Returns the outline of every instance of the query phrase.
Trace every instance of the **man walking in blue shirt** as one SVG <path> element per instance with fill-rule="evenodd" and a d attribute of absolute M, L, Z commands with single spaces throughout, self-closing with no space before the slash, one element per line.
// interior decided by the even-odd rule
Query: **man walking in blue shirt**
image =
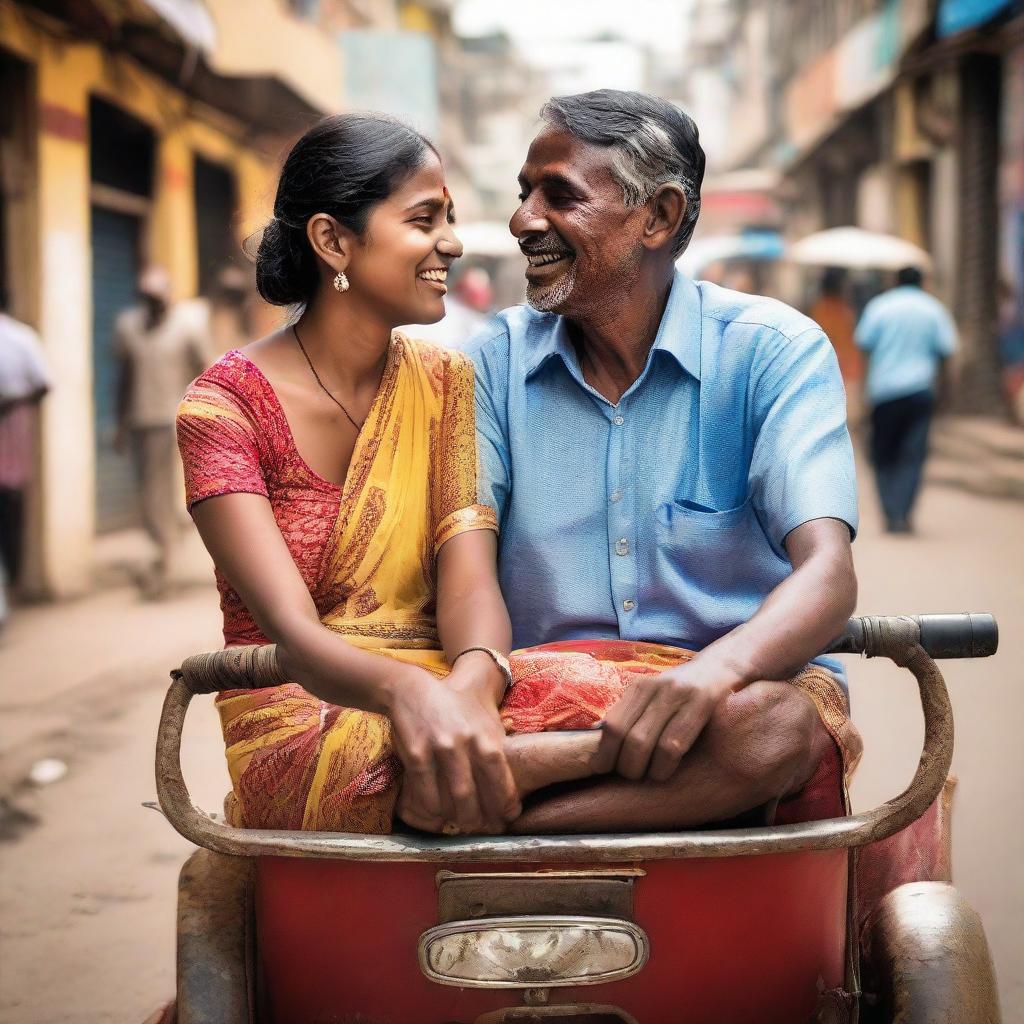
<path fill-rule="evenodd" d="M 872 431 L 870 452 L 887 530 L 892 533 L 911 532 L 911 514 L 920 486 L 927 449 L 928 436 L 935 405 L 937 385 L 944 363 L 956 348 L 956 331 L 951 317 L 939 301 L 923 290 L 921 271 L 908 267 L 898 272 L 898 286 L 868 302 L 856 331 L 856 343 L 869 357 L 865 396 L 872 408 Z"/>
<path fill-rule="evenodd" d="M 798 793 L 836 741 L 849 771 L 860 743 L 846 716 L 843 692 L 835 678 L 814 694 L 787 681 L 839 635 L 854 607 L 856 588 L 850 544 L 857 522 L 854 466 L 836 354 L 815 323 L 779 302 L 691 281 L 674 269 L 696 226 L 705 158 L 692 120 L 667 101 L 639 93 L 604 90 L 550 100 L 520 175 L 521 204 L 509 223 L 525 256 L 529 306 L 504 310 L 468 346 L 477 367 L 476 397 L 483 501 L 495 508 L 500 522 L 499 572 L 517 646 L 594 637 L 655 642 L 701 651 L 693 660 L 655 676 L 638 679 L 608 714 L 593 769 L 648 783 L 635 789 L 598 788 L 546 801 L 516 827 L 596 830 L 720 820 L 764 802 L 766 784 L 776 799 Z M 736 795 L 737 764 L 750 767 L 743 794 Z"/>

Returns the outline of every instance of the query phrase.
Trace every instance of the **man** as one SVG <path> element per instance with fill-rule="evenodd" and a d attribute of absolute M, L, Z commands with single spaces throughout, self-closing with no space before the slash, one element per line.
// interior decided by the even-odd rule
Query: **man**
<path fill-rule="evenodd" d="M 936 389 L 946 361 L 956 349 L 956 333 L 953 321 L 941 303 L 923 290 L 920 270 L 910 267 L 899 270 L 896 287 L 868 302 L 856 330 L 856 342 L 869 356 L 865 395 L 871 407 L 872 438 L 869 450 L 888 533 L 911 533 L 911 515 L 920 487 L 930 427 L 936 400 Z"/>
<path fill-rule="evenodd" d="M 124 450 L 130 445 L 138 473 L 144 524 L 159 552 L 152 577 L 147 586 L 147 595 L 156 598 L 165 594 L 178 537 L 177 522 L 175 412 L 186 386 L 210 363 L 206 320 L 184 304 L 171 306 L 169 276 L 161 267 L 149 267 L 140 276 L 138 284 L 140 304 L 121 313 L 115 327 L 114 350 L 120 364 L 118 395 L 118 450 Z"/>
<path fill-rule="evenodd" d="M 816 324 L 780 303 L 690 281 L 674 269 L 698 221 L 704 158 L 693 121 L 666 101 L 639 93 L 603 90 L 549 101 L 520 175 L 521 205 L 509 223 L 527 259 L 528 307 L 506 309 L 468 347 L 477 367 L 478 424 L 483 494 L 500 516 L 500 579 L 511 615 L 515 647 L 582 637 L 620 637 L 703 649 L 690 663 L 635 683 L 608 715 L 594 767 L 632 779 L 673 780 L 679 820 L 695 819 L 687 800 L 699 800 L 701 821 L 731 818 L 764 802 L 764 793 L 737 798 L 708 778 L 707 759 L 688 756 L 710 722 L 746 723 L 715 749 L 716 764 L 758 764 L 757 773 L 779 779 L 775 799 L 795 792 L 833 745 L 808 695 L 786 681 L 840 633 L 855 605 L 856 585 L 849 544 L 857 523 L 854 470 L 841 383 L 833 350 Z M 579 831 L 663 820 L 640 788 L 617 813 L 575 811 L 571 799 L 543 803 L 553 819 Z M 650 799 L 665 800 L 664 790 L 652 786 Z M 544 827 L 528 815 L 518 825 Z M 833 708 L 844 700 L 836 685 Z"/>
<path fill-rule="evenodd" d="M 26 494 L 35 468 L 36 408 L 49 389 L 49 381 L 38 336 L 32 328 L 9 316 L 6 292 L 0 287 L 0 627 L 8 617 L 7 587 L 18 583 L 23 552 L 24 512 Z"/>

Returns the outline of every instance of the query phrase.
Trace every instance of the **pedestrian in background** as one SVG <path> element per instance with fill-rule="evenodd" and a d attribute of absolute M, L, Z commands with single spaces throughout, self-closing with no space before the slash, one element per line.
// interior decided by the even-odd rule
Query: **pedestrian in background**
<path fill-rule="evenodd" d="M 24 511 L 27 491 L 34 473 L 37 429 L 37 407 L 50 385 L 38 336 L 32 328 L 8 315 L 7 293 L 0 286 L 0 627 L 6 622 L 9 612 L 7 588 L 16 585 L 19 579 L 24 543 Z"/>
<path fill-rule="evenodd" d="M 1012 286 L 1005 280 L 999 283 L 999 344 L 1004 394 L 1012 420 L 1019 426 L 1024 426 L 1024 306 Z"/>
<path fill-rule="evenodd" d="M 190 381 L 210 364 L 209 318 L 197 316 L 188 303 L 172 304 L 170 279 L 164 268 L 150 267 L 141 274 L 138 285 L 140 303 L 119 315 L 115 328 L 114 349 L 119 365 L 117 450 L 124 451 L 130 448 L 136 467 L 144 525 L 157 548 L 157 559 L 144 589 L 148 597 L 157 598 L 165 595 L 179 536 L 177 513 L 177 458 L 174 425 L 178 404 Z"/>
<path fill-rule="evenodd" d="M 871 435 L 870 453 L 888 533 L 911 533 L 911 514 L 920 487 L 937 392 L 946 361 L 956 349 L 956 331 L 952 318 L 940 302 L 924 290 L 921 271 L 910 267 L 898 271 L 897 286 L 868 302 L 854 335 L 857 344 L 868 356 L 865 396 L 871 408 Z"/>
<path fill-rule="evenodd" d="M 807 313 L 823 330 L 835 350 L 847 397 L 847 419 L 851 427 L 860 422 L 862 410 L 861 390 L 863 373 L 863 358 L 855 342 L 856 313 L 846 294 L 846 275 L 840 268 L 830 267 L 823 273 L 818 297 Z"/>

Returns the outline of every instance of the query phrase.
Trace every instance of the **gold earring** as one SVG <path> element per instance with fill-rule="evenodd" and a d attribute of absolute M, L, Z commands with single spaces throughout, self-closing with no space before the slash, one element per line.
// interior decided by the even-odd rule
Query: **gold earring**
<path fill-rule="evenodd" d="M 338 272 L 333 282 L 334 287 L 340 294 L 348 290 L 350 286 L 347 276 L 344 272 Z"/>

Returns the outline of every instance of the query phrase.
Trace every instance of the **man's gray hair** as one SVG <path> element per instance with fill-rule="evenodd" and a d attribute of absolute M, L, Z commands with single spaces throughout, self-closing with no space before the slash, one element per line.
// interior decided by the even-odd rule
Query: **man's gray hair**
<path fill-rule="evenodd" d="M 673 255 L 678 258 L 689 244 L 700 212 L 700 190 L 705 170 L 705 155 L 700 145 L 697 127 L 689 116 L 666 100 L 644 93 L 604 89 L 576 95 L 551 98 L 541 109 L 541 117 L 585 142 L 611 149 L 611 172 L 622 188 L 625 205 L 633 207 L 646 203 L 661 185 L 673 183 L 680 187 L 687 200 L 686 214 L 673 244 Z"/>

